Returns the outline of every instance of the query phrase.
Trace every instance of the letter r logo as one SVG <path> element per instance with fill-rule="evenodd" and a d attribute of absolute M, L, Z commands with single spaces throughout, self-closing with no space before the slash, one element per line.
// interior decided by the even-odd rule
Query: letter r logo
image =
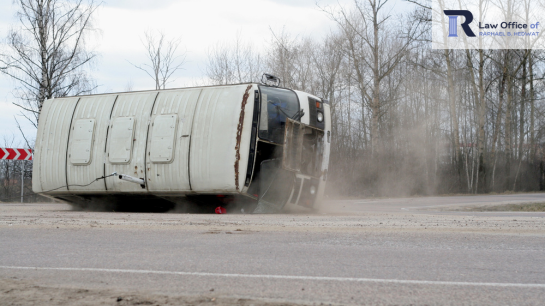
<path fill-rule="evenodd" d="M 449 16 L 449 37 L 458 37 L 457 32 L 457 16 L 461 16 L 465 17 L 465 21 L 461 25 L 463 30 L 468 37 L 475 37 L 475 35 L 469 26 L 469 25 L 473 20 L 473 16 L 471 12 L 467 10 L 444 10 L 445 15 Z"/>

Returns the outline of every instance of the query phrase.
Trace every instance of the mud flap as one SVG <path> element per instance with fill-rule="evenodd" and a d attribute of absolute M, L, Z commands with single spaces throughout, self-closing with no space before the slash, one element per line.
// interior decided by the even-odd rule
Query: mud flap
<path fill-rule="evenodd" d="M 261 177 L 259 184 L 259 197 L 258 204 L 253 213 L 277 213 L 281 211 L 286 203 L 289 197 L 293 187 L 296 173 L 282 169 L 280 160 L 266 160 L 261 163 L 261 173 L 265 173 L 268 175 Z"/>

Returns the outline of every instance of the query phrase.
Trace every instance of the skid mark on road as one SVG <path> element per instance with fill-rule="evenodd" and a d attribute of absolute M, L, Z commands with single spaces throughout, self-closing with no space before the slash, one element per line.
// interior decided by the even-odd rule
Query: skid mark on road
<path fill-rule="evenodd" d="M 541 288 L 545 289 L 545 284 L 517 283 L 497 283 L 475 282 L 434 281 L 416 280 L 386 279 L 361 278 L 341 277 L 311 276 L 275 275 L 245 274 L 216 273 L 200 272 L 189 272 L 171 271 L 149 270 L 117 269 L 93 268 L 79 268 L 57 267 L 35 267 L 13 266 L 0 266 L 0 269 L 27 270 L 73 271 L 78 272 L 98 272 L 115 273 L 138 274 L 150 274 L 169 275 L 192 276 L 215 277 L 240 278 L 278 279 L 281 280 L 297 280 L 320 281 L 343 282 L 378 283 L 401 284 L 424 285 L 433 285 L 491 287 L 506 287 L 529 288 Z"/>

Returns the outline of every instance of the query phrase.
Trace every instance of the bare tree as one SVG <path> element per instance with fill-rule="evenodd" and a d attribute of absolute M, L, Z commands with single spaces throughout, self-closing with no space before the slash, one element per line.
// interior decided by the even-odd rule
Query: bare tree
<path fill-rule="evenodd" d="M 332 82 L 333 96 L 332 130 L 334 134 L 331 150 L 331 179 L 340 183 L 331 190 L 364 195 L 425 194 L 459 192 L 477 193 L 490 191 L 521 190 L 545 190 L 545 114 L 542 90 L 545 86 L 545 58 L 540 50 L 507 50 L 431 50 L 428 44 L 418 44 L 418 22 L 427 22 L 430 27 L 431 7 L 428 0 L 407 0 L 418 6 L 413 21 L 398 19 L 400 23 L 396 25 L 384 0 L 355 0 L 352 6 L 322 8 L 339 25 L 336 29 L 341 37 L 337 44 L 342 55 L 338 74 L 324 77 Z M 300 61 L 294 47 L 298 44 L 281 38 L 286 54 L 277 54 L 284 57 L 288 76 L 298 75 L 294 63 Z M 311 66 L 311 75 L 321 75 L 321 68 L 337 62 L 335 56 Z M 306 91 L 321 93 L 320 86 L 312 87 Z M 431 41 L 431 36 L 423 35 L 420 40 Z M 322 43 L 312 40 L 313 50 Z"/>
<path fill-rule="evenodd" d="M 14 93 L 19 102 L 13 103 L 22 109 L 21 114 L 37 127 L 39 115 L 44 101 L 51 98 L 72 95 L 86 94 L 92 92 L 96 87 L 87 72 L 96 57 L 96 53 L 86 50 L 85 38 L 92 30 L 91 18 L 98 5 L 92 0 L 63 1 L 59 0 L 15 0 L 14 2 L 18 7 L 17 16 L 20 22 L 19 26 L 15 26 L 9 31 L 4 50 L 0 51 L 0 72 L 14 79 L 18 85 Z"/>
<path fill-rule="evenodd" d="M 240 35 L 237 35 L 236 40 L 232 44 L 224 43 L 219 43 L 208 50 L 208 60 L 205 73 L 208 78 L 213 84 L 220 85 L 247 82 L 254 82 L 259 81 L 262 74 L 262 62 L 261 55 L 257 52 L 251 44 L 243 42 Z"/>
<path fill-rule="evenodd" d="M 310 37 L 292 37 L 284 29 L 279 33 L 275 33 L 271 28 L 272 40 L 267 55 L 267 71 L 281 78 L 283 86 L 295 89 L 307 91 L 311 91 L 315 77 L 313 74 L 315 68 L 315 60 L 314 55 L 319 47 Z"/>
<path fill-rule="evenodd" d="M 160 31 L 153 33 L 150 29 L 144 33 L 144 38 L 142 42 L 147 52 L 147 55 L 150 62 L 149 64 L 138 65 L 130 64 L 143 71 L 155 81 L 155 89 L 165 89 L 167 84 L 168 83 L 173 81 L 172 77 L 175 72 L 182 69 L 185 62 L 186 52 L 179 53 L 179 47 L 181 43 L 181 39 L 179 38 L 168 39 L 164 33 Z"/>
<path fill-rule="evenodd" d="M 394 26 L 389 20 L 391 15 L 386 6 L 389 0 L 368 0 L 362 1 L 354 0 L 354 9 L 348 10 L 341 7 L 338 11 L 324 10 L 335 21 L 347 36 L 349 53 L 357 70 L 358 81 L 363 93 L 362 98 L 368 100 L 371 113 L 371 141 L 373 153 L 379 148 L 379 121 L 384 112 L 384 107 L 387 101 L 381 98 L 381 88 L 383 83 L 402 61 L 408 51 L 416 46 L 415 43 L 423 33 L 419 22 L 406 22 L 400 26 Z M 371 75 L 365 76 L 363 70 L 369 70 Z"/>

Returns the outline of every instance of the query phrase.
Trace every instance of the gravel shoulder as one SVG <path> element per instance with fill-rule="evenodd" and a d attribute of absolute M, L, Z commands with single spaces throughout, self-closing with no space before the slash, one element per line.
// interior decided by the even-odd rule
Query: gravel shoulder
<path fill-rule="evenodd" d="M 535 234 L 542 235 L 545 231 L 545 224 L 542 217 L 528 216 L 494 216 L 463 214 L 443 214 L 431 211 L 413 213 L 404 211 L 388 213 L 372 212 L 368 213 L 356 212 L 337 212 L 306 214 L 280 214 L 268 215 L 234 214 L 218 215 L 208 214 L 146 213 L 124 213 L 73 211 L 69 205 L 59 204 L 7 205 L 0 205 L 0 227 L 49 228 L 111 228 L 152 229 L 173 228 L 181 230 L 210 231 L 298 231 L 339 232 L 362 231 L 412 231 L 469 232 L 508 234 Z"/>

